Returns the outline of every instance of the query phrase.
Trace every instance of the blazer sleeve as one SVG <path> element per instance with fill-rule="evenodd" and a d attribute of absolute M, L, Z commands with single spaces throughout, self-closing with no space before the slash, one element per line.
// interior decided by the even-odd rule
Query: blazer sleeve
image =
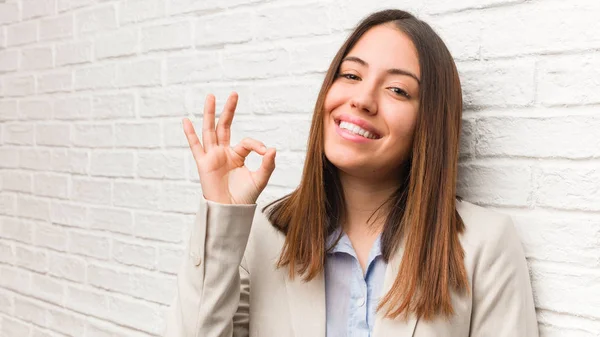
<path fill-rule="evenodd" d="M 497 228 L 490 228 L 489 239 L 481 249 L 481 254 L 477 263 L 473 279 L 473 303 L 470 336 L 475 337 L 493 336 L 498 337 L 539 337 L 535 308 L 526 259 L 519 237 L 510 217 L 506 216 Z"/>
<path fill-rule="evenodd" d="M 216 203 L 202 198 L 194 223 L 190 232 L 190 237 L 185 256 L 177 276 L 177 294 L 167 313 L 165 337 L 236 337 L 248 336 L 249 322 L 249 274 L 243 258 L 249 236 L 256 205 L 228 205 Z"/>

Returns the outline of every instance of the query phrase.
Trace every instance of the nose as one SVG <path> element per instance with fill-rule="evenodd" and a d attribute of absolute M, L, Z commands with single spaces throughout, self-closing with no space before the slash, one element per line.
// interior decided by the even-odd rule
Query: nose
<path fill-rule="evenodd" d="M 361 86 L 357 86 L 357 89 L 351 99 L 350 102 L 351 107 L 359 110 L 364 113 L 373 114 L 377 112 L 377 104 L 375 94 L 375 89 L 368 84 L 366 84 Z"/>

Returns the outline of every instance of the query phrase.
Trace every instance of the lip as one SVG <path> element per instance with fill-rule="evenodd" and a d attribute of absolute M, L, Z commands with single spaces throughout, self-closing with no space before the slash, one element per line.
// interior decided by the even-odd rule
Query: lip
<path fill-rule="evenodd" d="M 340 121 L 345 121 L 356 125 L 369 132 L 377 137 L 377 139 L 381 138 L 381 133 L 376 130 L 374 126 L 365 120 L 364 120 L 360 118 L 345 114 L 342 114 L 334 118 L 334 122 L 339 129 L 339 125 Z M 360 137 L 363 138 L 365 137 Z"/>

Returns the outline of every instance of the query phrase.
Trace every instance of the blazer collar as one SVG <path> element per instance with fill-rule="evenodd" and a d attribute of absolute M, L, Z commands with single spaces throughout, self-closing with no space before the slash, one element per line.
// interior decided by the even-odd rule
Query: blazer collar
<path fill-rule="evenodd" d="M 297 276 L 292 280 L 285 276 L 286 287 L 293 328 L 296 337 L 302 337 L 306 336 L 317 337 L 326 337 L 326 312 L 324 275 L 321 272 L 317 277 L 309 282 L 304 282 L 301 277 Z M 409 315 L 408 320 L 403 320 L 402 318 L 390 319 L 384 317 L 384 311 L 377 312 L 373 333 L 373 337 L 385 337 L 389 336 L 406 337 L 412 337 L 418 320 L 413 314 Z M 393 284 L 398 272 L 404 249 L 403 242 L 395 253 L 391 258 L 386 268 L 382 295 L 388 292 Z"/>

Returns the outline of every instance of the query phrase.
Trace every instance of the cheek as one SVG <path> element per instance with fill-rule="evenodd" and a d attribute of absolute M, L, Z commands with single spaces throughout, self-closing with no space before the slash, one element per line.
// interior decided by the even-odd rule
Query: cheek
<path fill-rule="evenodd" d="M 324 107 L 326 113 L 329 113 L 339 106 L 343 104 L 345 100 L 344 95 L 343 96 L 344 91 L 340 90 L 340 86 L 334 83 L 330 88 L 325 98 Z"/>

